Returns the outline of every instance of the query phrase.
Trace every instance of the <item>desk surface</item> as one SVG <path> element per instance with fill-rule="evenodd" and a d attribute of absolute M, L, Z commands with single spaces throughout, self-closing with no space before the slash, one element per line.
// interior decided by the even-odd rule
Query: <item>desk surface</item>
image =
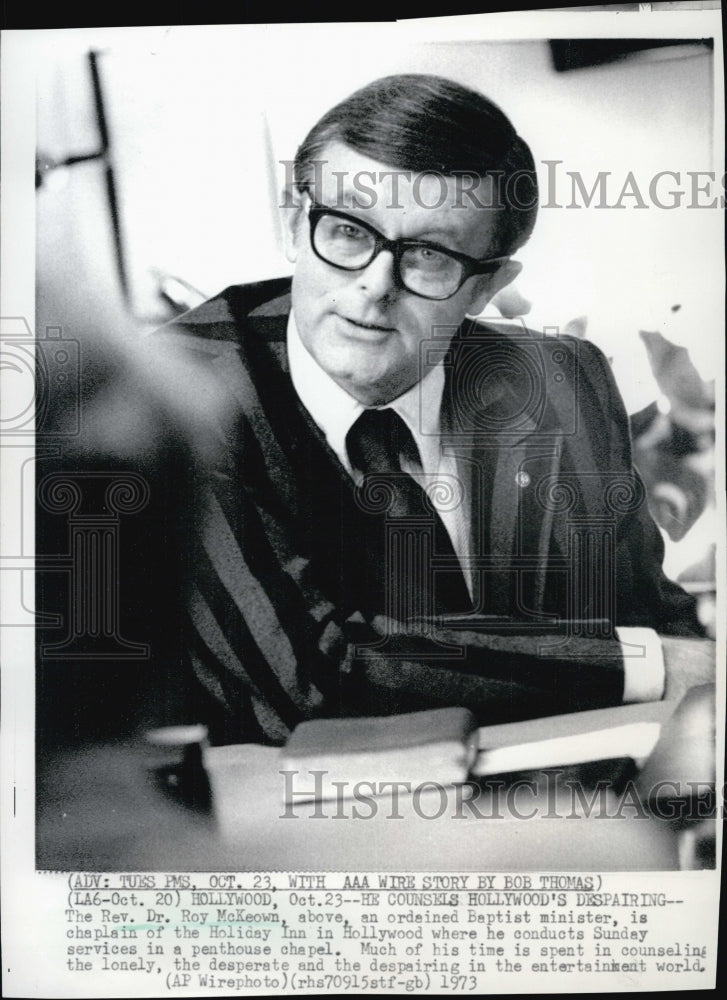
<path fill-rule="evenodd" d="M 319 870 L 444 871 L 495 870 L 670 870 L 678 867 L 677 839 L 669 823 L 616 809 L 585 818 L 571 800 L 564 802 L 542 786 L 512 801 L 477 799 L 477 809 L 469 809 L 460 792 L 430 789 L 417 796 L 384 796 L 354 813 L 353 803 L 300 804 L 286 810 L 277 749 L 250 745 L 211 749 L 205 758 L 213 795 L 211 812 L 191 809 L 164 792 L 150 770 L 148 750 L 141 741 L 102 745 L 48 756 L 38 774 L 37 867 L 58 870 Z M 489 746 L 502 746 L 638 721 L 667 721 L 676 707 L 668 703 L 652 703 L 486 728 L 482 735 Z M 619 803 L 610 791 L 609 806 Z"/>

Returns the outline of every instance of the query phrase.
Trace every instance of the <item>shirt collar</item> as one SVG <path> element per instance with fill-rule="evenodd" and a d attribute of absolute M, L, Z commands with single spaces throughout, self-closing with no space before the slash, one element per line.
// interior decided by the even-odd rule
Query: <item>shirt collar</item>
<path fill-rule="evenodd" d="M 345 443 L 346 435 L 365 407 L 334 381 L 318 364 L 302 343 L 292 310 L 287 329 L 287 346 L 291 378 L 297 395 L 325 437 L 329 445 L 347 470 L 351 471 Z M 445 379 L 443 363 L 439 361 L 417 384 L 388 404 L 405 421 L 416 441 L 425 471 L 435 471 L 440 457 L 440 410 Z"/>

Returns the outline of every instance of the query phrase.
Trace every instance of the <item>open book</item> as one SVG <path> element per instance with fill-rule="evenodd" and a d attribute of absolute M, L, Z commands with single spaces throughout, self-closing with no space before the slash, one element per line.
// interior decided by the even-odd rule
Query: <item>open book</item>
<path fill-rule="evenodd" d="M 507 746 L 481 749 L 471 769 L 472 776 L 481 777 L 498 774 L 578 764 L 625 757 L 633 759 L 637 767 L 641 767 L 652 752 L 658 741 L 661 730 L 661 723 L 644 721 L 615 726 L 586 733 L 578 733 Z"/>

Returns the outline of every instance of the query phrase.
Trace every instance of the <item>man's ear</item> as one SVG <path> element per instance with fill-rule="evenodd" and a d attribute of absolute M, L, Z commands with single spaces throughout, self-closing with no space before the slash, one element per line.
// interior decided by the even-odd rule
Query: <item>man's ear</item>
<path fill-rule="evenodd" d="M 515 280 L 522 270 L 522 263 L 512 260 L 508 260 L 495 273 L 478 276 L 473 283 L 476 287 L 467 312 L 468 315 L 475 316 L 481 314 L 494 296 L 504 288 Z"/>
<path fill-rule="evenodd" d="M 300 237 L 305 219 L 301 194 L 293 184 L 283 188 L 281 200 L 281 212 L 285 255 L 289 262 L 294 263 L 297 259 Z"/>

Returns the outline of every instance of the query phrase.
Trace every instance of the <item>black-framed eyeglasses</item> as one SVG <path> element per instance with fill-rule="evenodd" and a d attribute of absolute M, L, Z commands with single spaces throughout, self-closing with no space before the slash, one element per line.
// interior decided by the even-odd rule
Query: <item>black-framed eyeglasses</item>
<path fill-rule="evenodd" d="M 392 253 L 394 264 L 394 277 L 398 286 L 413 294 L 426 299 L 441 300 L 452 297 L 470 277 L 476 274 L 494 273 L 509 256 L 479 260 L 433 243 L 409 239 L 390 240 L 368 223 L 346 213 L 311 202 L 309 210 L 311 246 L 316 255 L 325 262 L 342 270 L 355 271 L 367 268 L 383 249 Z"/>

